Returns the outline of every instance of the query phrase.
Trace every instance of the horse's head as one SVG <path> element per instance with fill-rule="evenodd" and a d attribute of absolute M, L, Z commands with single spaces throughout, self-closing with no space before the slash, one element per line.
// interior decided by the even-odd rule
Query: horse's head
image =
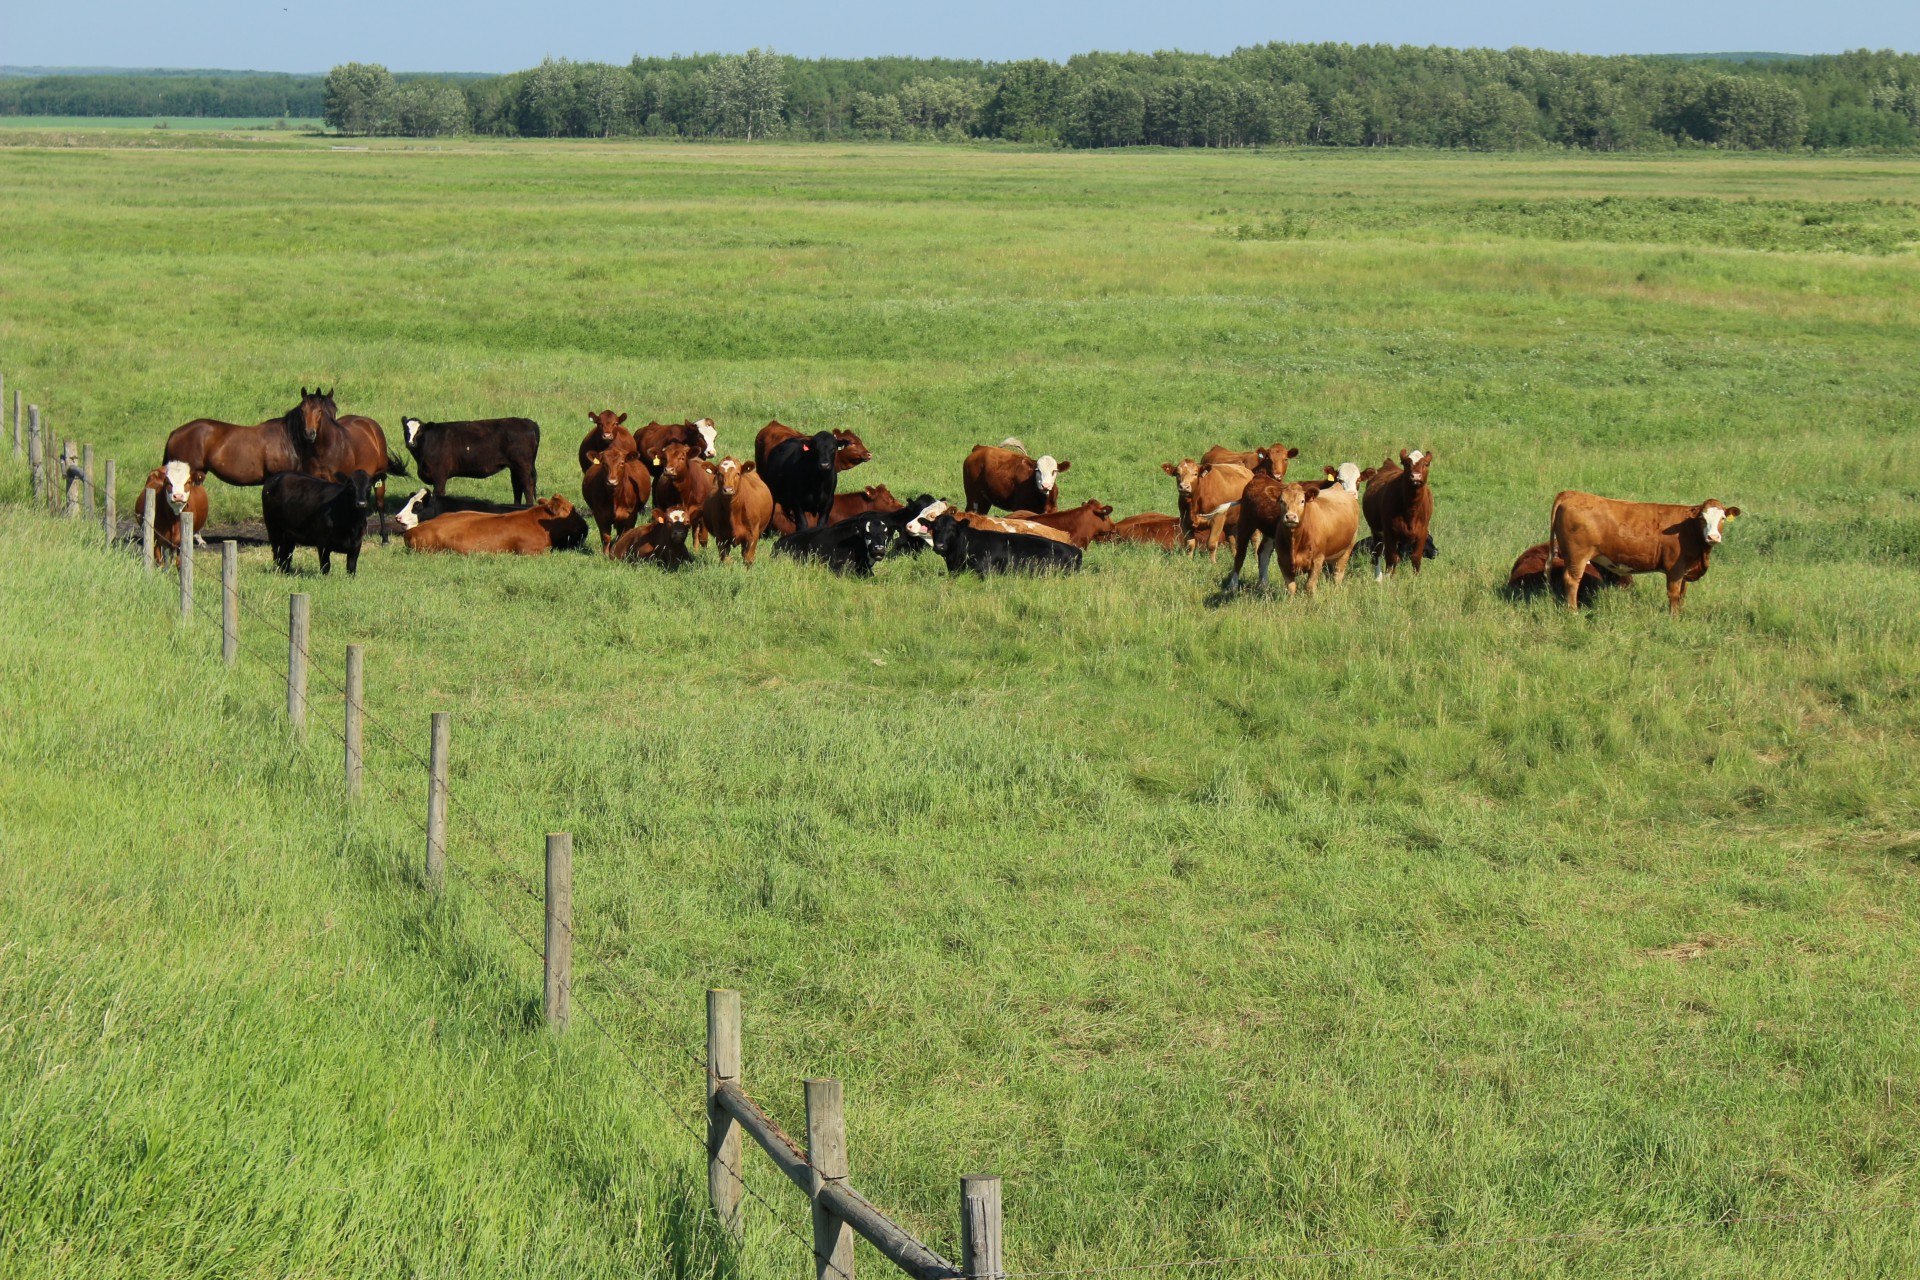
<path fill-rule="evenodd" d="M 310 447 L 317 444 L 322 427 L 332 425 L 336 422 L 337 411 L 332 393 L 316 387 L 310 392 L 302 386 L 300 404 L 288 415 L 289 423 L 299 434 L 301 442 Z"/>

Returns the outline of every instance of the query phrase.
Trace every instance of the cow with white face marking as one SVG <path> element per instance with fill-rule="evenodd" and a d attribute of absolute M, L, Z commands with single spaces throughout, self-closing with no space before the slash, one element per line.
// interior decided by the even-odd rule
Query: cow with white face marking
<path fill-rule="evenodd" d="M 1563 557 L 1560 582 L 1569 608 L 1577 610 L 1581 584 L 1590 563 L 1611 574 L 1662 573 L 1667 579 L 1670 615 L 1680 614 L 1687 585 L 1702 578 L 1708 569 L 1711 550 L 1722 543 L 1726 522 L 1741 515 L 1740 507 L 1727 507 L 1714 498 L 1692 505 L 1629 502 L 1565 490 L 1555 497 L 1551 519 L 1547 562 Z"/>
<path fill-rule="evenodd" d="M 635 435 L 637 451 L 654 482 L 659 480 L 666 463 L 668 447 L 675 445 L 686 446 L 691 458 L 697 460 L 713 459 L 716 455 L 717 431 L 713 419 L 702 419 L 674 424 L 650 423 Z"/>
<path fill-rule="evenodd" d="M 1363 470 L 1354 462 L 1344 462 L 1336 467 L 1330 465 L 1325 468 L 1326 480 L 1346 490 L 1349 495 L 1357 500 L 1360 496 L 1359 485 L 1370 481 L 1377 472 L 1377 468 L 1368 468 Z"/>
<path fill-rule="evenodd" d="M 189 466 L 185 461 L 173 460 L 150 472 L 133 507 L 133 516 L 144 521 L 145 505 L 153 505 L 155 533 L 153 555 L 156 564 L 164 563 L 167 553 L 178 554 L 183 525 L 187 536 L 196 537 L 207 521 L 208 499 L 204 484 L 206 472 Z"/>
<path fill-rule="evenodd" d="M 403 443 L 418 464 L 420 478 L 429 485 L 436 500 L 445 498 L 447 481 L 452 478 L 484 479 L 506 469 L 510 475 L 515 506 L 537 500 L 537 458 L 540 441 L 539 423 L 527 418 L 503 418 L 428 423 L 414 416 L 402 416 Z"/>
<path fill-rule="evenodd" d="M 1371 535 L 1371 553 L 1378 581 L 1394 574 L 1402 557 L 1410 559 L 1416 574 L 1429 553 L 1429 535 L 1435 499 L 1428 482 L 1433 452 L 1410 449 L 1401 451 L 1397 465 L 1393 458 L 1386 459 L 1368 482 L 1361 504 Z"/>
<path fill-rule="evenodd" d="M 1033 458 L 1014 448 L 976 445 L 963 462 L 963 482 L 966 510 L 985 515 L 995 507 L 1008 511 L 1025 510 L 1052 513 L 1058 509 L 1058 480 L 1072 465 L 1070 461 L 1057 460 L 1050 455 Z M 1019 442 L 1003 441 L 1003 446 Z"/>

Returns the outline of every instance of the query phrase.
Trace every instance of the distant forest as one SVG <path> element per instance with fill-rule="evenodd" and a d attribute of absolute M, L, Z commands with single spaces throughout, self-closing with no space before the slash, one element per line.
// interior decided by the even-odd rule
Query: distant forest
<path fill-rule="evenodd" d="M 999 63 L 936 59 L 798 59 L 759 49 L 743 54 L 633 59 L 625 65 L 548 59 L 530 70 L 494 77 L 395 75 L 376 64 L 346 64 L 325 75 L 70 75 L 0 81 L 0 115 L 318 117 L 343 133 L 436 136 L 470 133 L 501 136 L 961 140 L 979 138 L 1074 147 L 1408 146 L 1502 150 L 1552 146 L 1597 150 L 1854 148 L 1905 149 L 1920 146 L 1920 56 L 1883 51 L 1800 57 L 1597 57 L 1536 51 L 1269 43 L 1220 56 L 1180 53 L 1079 55 L 1062 64 L 1040 60 Z"/>

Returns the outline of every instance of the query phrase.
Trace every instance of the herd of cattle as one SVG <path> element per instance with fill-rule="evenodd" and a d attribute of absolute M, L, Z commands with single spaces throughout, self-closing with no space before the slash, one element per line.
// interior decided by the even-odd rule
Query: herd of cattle
<path fill-rule="evenodd" d="M 1229 538 L 1235 554 L 1224 592 L 1237 591 L 1248 551 L 1256 548 L 1261 588 L 1276 557 L 1290 594 L 1301 579 L 1310 595 L 1324 572 L 1340 583 L 1355 549 L 1370 554 L 1377 579 L 1434 557 L 1432 451 L 1407 449 L 1366 470 L 1351 462 L 1325 466 L 1323 478 L 1288 479 L 1289 464 L 1300 451 L 1280 444 L 1244 451 L 1216 445 L 1196 459 L 1162 464 L 1176 487 L 1177 513 L 1138 513 L 1115 522 L 1112 506 L 1094 501 L 1060 510 L 1059 485 L 1071 462 L 1029 454 L 1018 440 L 974 447 L 961 464 L 962 506 L 923 494 L 903 503 L 881 485 L 840 492 L 839 476 L 873 457 L 858 435 L 843 430 L 805 434 L 775 421 L 757 433 L 751 462 L 720 455 L 712 419 L 628 429 L 626 413 L 588 412 L 591 427 L 577 450 L 582 495 L 607 556 L 676 569 L 711 542 L 724 563 L 735 548 L 750 566 L 765 535 L 778 535 L 772 553 L 822 562 L 838 571 L 869 574 L 886 556 L 931 548 L 954 572 L 1073 571 L 1093 543 L 1137 542 L 1216 555 Z M 263 518 L 277 567 L 290 572 L 295 547 L 316 548 L 323 574 L 337 551 L 353 574 L 370 516 L 386 540 L 386 477 L 409 473 L 372 418 L 338 413 L 330 392 L 304 390 L 296 408 L 251 427 L 200 418 L 173 431 L 133 510 L 154 509 L 157 557 L 207 522 L 206 476 L 263 488 Z M 558 494 L 537 501 L 540 426 L 525 417 L 436 423 L 405 417 L 403 441 L 423 483 L 395 517 L 411 550 L 535 555 L 585 544 L 588 523 L 571 502 Z M 1524 551 L 1508 576 L 1515 593 L 1562 590 L 1571 609 L 1603 587 L 1630 585 L 1635 573 L 1662 573 L 1674 614 L 1739 509 L 1711 499 L 1691 506 L 1627 502 L 1566 490 L 1553 499 L 1549 540 Z M 453 509 L 445 488 L 451 478 L 488 478 L 504 470 L 510 475 L 514 506 Z"/>

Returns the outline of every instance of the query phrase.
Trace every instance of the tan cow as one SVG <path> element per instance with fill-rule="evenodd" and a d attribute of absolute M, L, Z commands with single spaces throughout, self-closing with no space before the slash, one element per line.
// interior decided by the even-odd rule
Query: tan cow
<path fill-rule="evenodd" d="M 558 494 L 525 509 L 499 513 L 471 511 L 451 512 L 429 520 L 406 523 L 415 502 L 429 491 L 422 489 L 403 509 L 404 542 L 411 551 L 439 551 L 463 554 L 498 554 L 541 555 L 553 550 L 577 546 L 585 540 L 587 524 L 570 502 Z"/>
<path fill-rule="evenodd" d="M 1237 590 L 1247 551 L 1258 535 L 1262 540 L 1259 550 L 1259 587 L 1266 588 L 1271 557 L 1276 545 L 1281 553 L 1281 570 L 1290 595 L 1297 591 L 1296 577 L 1305 575 L 1308 595 L 1315 595 L 1321 570 L 1331 565 L 1335 583 L 1343 582 L 1356 537 L 1360 513 L 1359 505 L 1339 480 L 1304 483 L 1283 482 L 1273 475 L 1268 453 L 1262 450 L 1255 473 L 1245 489 L 1236 520 L 1236 549 L 1234 566 L 1222 590 L 1230 593 Z"/>
<path fill-rule="evenodd" d="M 1660 573 L 1666 576 L 1670 615 L 1680 614 L 1687 584 L 1702 577 L 1708 569 L 1711 549 L 1722 541 L 1724 522 L 1741 515 L 1739 507 L 1726 507 L 1714 498 L 1692 506 L 1622 501 L 1574 491 L 1562 491 L 1554 500 L 1550 525 L 1549 562 L 1556 553 L 1564 557 L 1561 580 L 1569 609 L 1577 610 L 1580 586 L 1589 563 L 1615 574 Z"/>
<path fill-rule="evenodd" d="M 977 529 L 1005 533 L 1015 533 L 1041 537 L 1072 546 L 1072 540 L 1067 532 L 1021 518 L 1007 517 L 996 517 L 954 509 L 950 512 L 960 524 Z"/>
<path fill-rule="evenodd" d="M 1233 511 L 1253 473 L 1251 469 L 1234 463 L 1204 464 L 1188 459 L 1177 464 L 1163 463 L 1163 471 L 1175 478 L 1179 497 L 1180 514 L 1190 539 L 1190 549 L 1197 549 L 1202 526 L 1208 527 L 1207 543 L 1211 559 L 1217 559 L 1217 552 L 1231 521 Z M 1278 477 L 1285 475 L 1286 459 L 1294 455 L 1295 451 L 1268 457 L 1277 457 Z"/>
<path fill-rule="evenodd" d="M 1089 500 L 1077 507 L 1052 513 L 1016 512 L 1010 517 L 1066 533 L 1070 542 L 1083 550 L 1104 533 L 1110 532 L 1114 527 L 1111 517 L 1113 509 L 1111 505 Z"/>
<path fill-rule="evenodd" d="M 758 543 L 772 519 L 773 505 L 771 494 L 754 470 L 753 464 L 743 465 L 730 456 L 713 465 L 714 487 L 702 510 L 702 524 L 715 540 L 720 560 L 725 563 L 733 546 L 740 545 L 744 564 L 751 567 L 756 556 Z"/>

